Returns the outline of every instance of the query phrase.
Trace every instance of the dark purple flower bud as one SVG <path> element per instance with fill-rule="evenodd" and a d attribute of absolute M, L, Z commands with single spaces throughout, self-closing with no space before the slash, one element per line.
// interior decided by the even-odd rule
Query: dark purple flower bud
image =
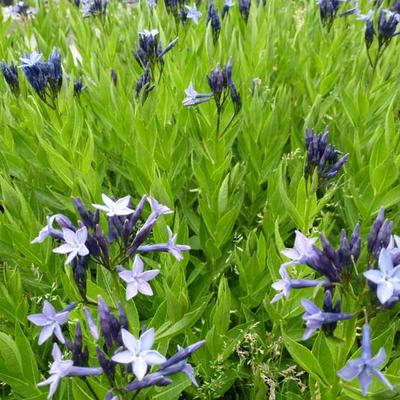
<path fill-rule="evenodd" d="M 141 75 L 135 88 L 135 96 L 138 97 L 144 88 L 144 91 L 145 95 L 155 88 L 155 85 L 150 85 L 151 81 L 151 78 L 150 65 L 148 62 L 146 65 L 145 71 L 143 75 Z"/>
<path fill-rule="evenodd" d="M 191 345 L 186 348 L 179 348 L 179 350 L 176 354 L 169 358 L 166 362 L 161 365 L 161 369 L 163 370 L 168 367 L 174 364 L 181 363 L 179 362 L 185 361 L 185 363 L 188 357 L 189 357 L 196 351 L 205 344 L 205 340 L 201 340 L 201 341 L 195 343 Z"/>
<path fill-rule="evenodd" d="M 320 234 L 320 240 L 322 244 L 323 248 L 323 252 L 331 262 L 333 266 L 337 271 L 341 271 L 342 267 L 339 260 L 339 256 L 336 251 L 326 237 L 322 234 Z"/>
<path fill-rule="evenodd" d="M 172 380 L 168 379 L 163 376 L 158 372 L 154 372 L 156 373 L 149 374 L 143 377 L 141 380 L 137 380 L 129 384 L 125 388 L 127 392 L 139 390 L 147 387 L 154 386 L 166 386 L 172 383 Z"/>
<path fill-rule="evenodd" d="M 325 291 L 324 303 L 323 306 L 323 311 L 327 313 L 334 313 L 339 314 L 341 310 L 341 304 L 340 300 L 337 301 L 335 305 L 333 305 L 332 298 L 332 289 L 329 289 Z M 323 331 L 328 335 L 333 335 L 333 333 L 337 325 L 337 321 L 333 321 L 335 322 L 324 323 L 322 326 Z"/>
<path fill-rule="evenodd" d="M 71 262 L 71 263 L 73 274 L 74 279 L 80 293 L 85 299 L 86 296 L 86 277 L 87 267 L 89 262 L 90 256 L 76 256 Z"/>
<path fill-rule="evenodd" d="M 1 64 L 1 70 L 6 81 L 14 95 L 18 96 L 19 94 L 19 83 L 18 70 L 16 65 L 12 62 L 11 62 L 10 66 L 7 66 L 7 65 L 4 60 L 3 60 Z"/>
<path fill-rule="evenodd" d="M 87 87 L 88 86 L 83 83 L 83 79 L 81 78 L 76 78 L 74 81 L 73 88 L 74 86 L 73 92 L 74 90 L 74 96 L 79 96 Z"/>
<path fill-rule="evenodd" d="M 316 247 L 314 245 L 314 250 L 312 255 L 306 257 L 305 262 L 308 266 L 324 275 L 328 278 L 331 283 L 340 282 L 339 273 L 338 269 L 335 266 L 330 258 L 326 254 Z"/>
<path fill-rule="evenodd" d="M 159 53 L 158 58 L 160 59 L 175 46 L 178 40 L 178 38 L 176 38 L 171 42 Z"/>
<path fill-rule="evenodd" d="M 229 85 L 231 98 L 234 105 L 235 113 L 238 113 L 240 110 L 242 105 L 241 100 L 240 94 L 239 94 L 233 81 L 231 81 L 231 83 Z"/>
<path fill-rule="evenodd" d="M 145 204 L 146 204 L 147 196 L 145 195 L 143 195 L 140 200 L 136 208 L 135 209 L 134 213 L 128 216 L 130 223 L 129 231 L 130 230 L 131 232 L 140 218 L 143 212 Z"/>
<path fill-rule="evenodd" d="M 128 320 L 126 314 L 124 310 L 121 302 L 118 302 L 118 306 L 119 322 L 121 329 L 125 329 L 125 330 L 129 331 L 129 325 Z"/>
<path fill-rule="evenodd" d="M 98 299 L 98 313 L 100 321 L 101 331 L 105 341 L 106 345 L 109 349 L 113 346 L 112 328 L 112 324 L 111 313 L 108 307 L 103 298 L 99 294 Z"/>
<path fill-rule="evenodd" d="M 373 20 L 371 19 L 367 19 L 366 22 L 364 38 L 365 38 L 365 42 L 367 49 L 369 49 L 373 42 L 374 38 L 376 34 L 373 23 Z"/>
<path fill-rule="evenodd" d="M 103 233 L 101 229 L 100 225 L 96 224 L 95 232 L 96 238 L 104 258 L 105 262 L 108 263 L 109 259 L 109 243 Z"/>
<path fill-rule="evenodd" d="M 57 97 L 57 96 L 61 89 L 63 80 L 63 76 L 61 64 L 61 56 L 56 47 L 54 47 L 52 52 L 47 62 L 48 80 L 53 97 Z"/>
<path fill-rule="evenodd" d="M 246 22 L 248 21 L 250 10 L 251 4 L 251 0 L 239 0 L 239 9 L 242 16 Z"/>
<path fill-rule="evenodd" d="M 180 19 L 183 25 L 187 20 L 187 18 L 188 12 L 183 5 L 180 8 Z"/>
<path fill-rule="evenodd" d="M 352 265 L 352 263 L 350 245 L 348 241 L 346 232 L 343 228 L 341 231 L 340 247 L 338 250 L 338 254 L 340 262 L 343 266 L 347 266 Z"/>
<path fill-rule="evenodd" d="M 111 243 L 117 240 L 120 235 L 119 234 L 118 228 L 115 223 L 116 218 L 114 217 L 109 217 L 108 222 L 108 241 Z"/>
<path fill-rule="evenodd" d="M 318 134 L 312 130 L 306 129 L 306 136 L 305 141 L 307 153 L 307 157 L 305 169 L 305 173 L 306 177 L 312 174 L 314 169 L 317 168 L 319 178 L 326 181 L 334 177 L 340 171 L 350 155 L 346 154 L 339 158 L 340 152 L 333 146 L 328 144 L 328 140 L 329 132 L 327 127 L 323 134 Z"/>
<path fill-rule="evenodd" d="M 40 97 L 42 100 L 46 100 L 46 93 L 45 93 L 48 81 L 48 73 L 46 64 L 42 60 L 42 53 L 33 52 L 31 55 L 27 54 L 23 57 L 20 58 L 21 62 L 21 68 L 31 86 Z"/>
<path fill-rule="evenodd" d="M 115 367 L 116 363 L 114 362 L 106 356 L 104 352 L 97 346 L 96 347 L 96 352 L 99 363 L 104 373 L 110 382 L 112 386 L 114 386 L 115 380 L 114 381 L 115 373 Z"/>
<path fill-rule="evenodd" d="M 210 1 L 207 14 L 206 24 L 208 25 L 209 21 L 211 23 L 211 27 L 213 36 L 214 43 L 216 43 L 218 39 L 220 32 L 221 28 L 221 24 L 217 9 L 215 8 L 213 0 L 210 0 Z"/>
<path fill-rule="evenodd" d="M 100 255 L 100 248 L 97 242 L 94 237 L 89 234 L 87 236 L 86 245 L 89 250 L 91 256 L 95 257 L 93 258 L 98 258 Z"/>
<path fill-rule="evenodd" d="M 390 9 L 391 11 L 395 13 L 400 14 L 400 0 L 395 0 L 391 8 Z"/>
<path fill-rule="evenodd" d="M 115 70 L 113 69 L 111 69 L 111 79 L 114 85 L 116 86 L 118 81 L 118 76 Z"/>
<path fill-rule="evenodd" d="M 132 243 L 132 244 L 128 250 L 127 255 L 129 257 L 137 250 L 140 245 L 140 244 L 144 242 L 151 232 L 157 220 L 157 217 L 152 213 L 145 222 L 144 224 L 139 230 L 136 234 L 136 235 Z"/>
<path fill-rule="evenodd" d="M 396 35 L 396 30 L 399 20 L 398 15 L 389 11 L 390 10 L 381 9 L 378 16 L 378 40 L 381 45 L 385 44 L 386 46 L 391 41 L 392 37 Z"/>
<path fill-rule="evenodd" d="M 108 4 L 108 0 L 88 0 L 83 3 L 82 12 L 83 17 L 94 16 L 100 16 L 104 17 L 106 14 Z"/>
<path fill-rule="evenodd" d="M 328 25 L 328 26 L 332 24 L 337 14 L 339 8 L 340 2 L 340 0 L 319 0 L 318 2 L 320 9 L 320 16 L 322 23 Z"/>
<path fill-rule="evenodd" d="M 117 318 L 112 314 L 110 314 L 110 318 L 111 334 L 114 341 L 118 346 L 122 346 L 123 344 L 121 337 L 121 326 Z"/>
<path fill-rule="evenodd" d="M 361 252 L 361 244 L 360 229 L 360 225 L 358 224 L 357 223 L 353 231 L 350 241 L 350 246 L 351 254 L 355 262 L 358 260 Z"/>
<path fill-rule="evenodd" d="M 91 228 L 92 229 L 94 228 L 92 216 L 89 213 L 89 212 L 83 204 L 79 198 L 73 198 L 72 201 L 83 223 L 87 228 Z"/>
<path fill-rule="evenodd" d="M 372 226 L 369 234 L 368 237 L 367 247 L 369 252 L 372 253 L 377 239 L 378 234 L 381 228 L 384 221 L 384 208 L 381 208 L 377 216 L 377 217 Z"/>

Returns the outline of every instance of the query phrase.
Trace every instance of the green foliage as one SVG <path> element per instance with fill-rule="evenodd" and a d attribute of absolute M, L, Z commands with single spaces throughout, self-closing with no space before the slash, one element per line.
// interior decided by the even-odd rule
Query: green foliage
<path fill-rule="evenodd" d="M 54 111 L 37 98 L 20 72 L 21 94 L 17 99 L 0 78 L 0 203 L 3 210 L 0 215 L 0 360 L 0 398 L 44 399 L 47 395 L 35 385 L 45 379 L 51 348 L 37 346 L 37 329 L 27 322 L 27 315 L 39 311 L 44 298 L 61 305 L 81 301 L 70 270 L 61 257 L 51 252 L 55 243 L 29 244 L 51 214 L 60 212 L 73 217 L 72 196 L 80 197 L 86 204 L 98 203 L 101 193 L 132 196 L 135 203 L 146 192 L 176 211 L 155 230 L 154 239 L 164 240 L 165 225 L 170 225 L 183 243 L 192 245 L 190 256 L 180 263 L 163 254 L 145 261 L 161 269 L 151 298 L 125 302 L 122 290 L 107 273 L 99 271 L 88 283 L 88 299 L 95 302 L 99 293 L 113 306 L 122 299 L 135 335 L 143 323 L 156 329 L 158 346 L 167 354 L 173 354 L 177 344 L 184 345 L 205 338 L 207 343 L 192 358 L 200 388 L 192 387 L 184 375 L 174 376 L 174 383 L 167 388 L 143 390 L 137 398 L 250 399 L 361 399 L 361 393 L 356 382 L 342 383 L 335 372 L 358 353 L 357 320 L 339 324 L 333 339 L 319 334 L 312 345 L 300 342 L 303 331 L 300 300 L 304 293 L 291 293 L 291 302 L 270 305 L 275 292 L 271 287 L 282 261 L 280 250 L 292 245 L 295 228 L 306 234 L 322 232 L 338 238 L 341 227 L 350 228 L 360 221 L 363 238 L 381 206 L 386 207 L 395 224 L 400 223 L 399 140 L 398 42 L 395 37 L 376 70 L 373 85 L 363 41 L 363 26 L 351 18 L 337 19 L 329 33 L 321 24 L 315 1 L 270 0 L 265 7 L 253 2 L 247 25 L 235 5 L 223 21 L 219 40 L 215 45 L 205 19 L 207 4 L 200 5 L 203 16 L 199 24 L 176 25 L 161 0 L 153 12 L 144 1 L 133 5 L 111 1 L 106 19 L 83 18 L 72 2 L 37 2 L 37 15 L 21 20 L 5 19 L 0 12 L 0 59 L 17 61 L 24 52 L 38 49 L 47 57 L 55 45 L 61 50 L 65 75 L 69 74 L 70 84 L 65 81 Z M 243 103 L 241 111 L 218 141 L 215 135 L 216 110 L 211 102 L 190 109 L 183 107 L 184 90 L 191 81 L 199 92 L 208 92 L 206 76 L 217 63 L 225 64 L 233 56 L 233 76 Z M 341 177 L 321 194 L 317 189 L 316 176 L 304 179 L 304 129 L 330 127 L 330 142 L 351 156 Z M 132 55 L 139 30 L 157 28 L 164 44 L 179 36 L 178 44 L 165 56 L 164 72 L 145 102 L 134 97 L 134 87 L 142 72 Z M 370 322 L 381 333 L 374 336 L 373 348 L 386 347 L 388 379 L 396 386 L 394 392 L 385 391 L 379 382 L 371 385 L 371 399 L 395 398 L 400 392 L 398 338 L 398 326 L 376 317 Z M 84 382 L 65 378 L 55 398 L 92 398 Z M 74 98 L 72 81 L 81 76 L 88 89 Z M 227 105 L 220 126 L 227 126 L 234 110 Z M 95 390 L 103 397 L 108 383 L 102 381 Z M 118 84 L 114 86 L 109 75 L 112 68 L 118 73 Z M 299 277 L 315 277 L 299 266 Z M 80 304 L 73 319 L 82 318 Z M 88 350 L 95 361 L 93 346 Z"/>

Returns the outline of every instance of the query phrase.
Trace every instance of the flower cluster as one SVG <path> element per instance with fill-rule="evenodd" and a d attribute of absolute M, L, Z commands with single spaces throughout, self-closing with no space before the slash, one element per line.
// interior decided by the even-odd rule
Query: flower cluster
<path fill-rule="evenodd" d="M 182 252 L 190 250 L 189 246 L 176 244 L 176 237 L 168 227 L 169 240 L 165 243 L 144 245 L 145 240 L 149 238 L 153 228 L 160 216 L 172 213 L 170 209 L 151 197 L 143 196 L 134 210 L 129 195 L 117 200 L 114 200 L 103 194 L 102 197 L 104 204 L 93 204 L 95 211 L 88 210 L 79 199 L 72 199 L 80 219 L 75 226 L 67 216 L 58 214 L 48 217 L 47 224 L 39 233 L 32 243 L 41 243 L 49 236 L 63 243 L 52 251 L 54 252 L 67 255 L 66 264 L 71 264 L 74 278 L 81 294 L 85 299 L 87 272 L 90 261 L 102 266 L 113 273 L 119 271 L 121 279 L 128 283 L 127 297 L 131 299 L 138 291 L 150 295 L 151 290 L 144 285 L 155 273 L 143 272 L 143 264 L 140 258 L 139 253 L 158 252 L 169 252 L 178 260 L 183 259 Z M 142 219 L 146 201 L 151 205 L 151 212 L 140 227 L 139 222 Z M 107 235 L 102 228 L 100 219 L 100 210 L 107 215 Z M 125 270 L 122 265 L 134 257 L 133 269 L 129 271 Z M 54 227 L 55 222 L 60 229 Z"/>
<path fill-rule="evenodd" d="M 139 32 L 139 39 L 133 52 L 134 57 L 140 66 L 144 71 L 143 75 L 139 79 L 135 89 L 136 96 L 138 96 L 144 88 L 146 96 L 155 86 L 150 84 L 154 79 L 155 66 L 159 66 L 161 76 L 164 65 L 164 55 L 167 53 L 176 45 L 178 38 L 175 39 L 164 48 L 163 49 L 162 44 L 159 38 L 159 33 L 157 29 L 152 29 L 151 31 L 145 30 L 143 32 Z"/>
<path fill-rule="evenodd" d="M 164 64 L 164 55 L 170 51 L 176 44 L 178 40 L 178 37 L 171 42 L 163 49 L 162 44 L 159 38 L 159 33 L 157 29 L 152 29 L 151 31 L 145 30 L 139 33 L 139 39 L 135 47 L 133 54 L 136 60 L 144 70 L 148 64 L 153 72 L 155 65 L 159 65 L 160 69 Z"/>
<path fill-rule="evenodd" d="M 82 0 L 82 13 L 83 17 L 96 16 L 104 17 L 106 15 L 108 4 L 108 0 Z"/>
<path fill-rule="evenodd" d="M 13 62 L 8 66 L 4 60 L 1 63 L 1 70 L 6 82 L 9 86 L 12 92 L 17 96 L 18 96 L 20 91 L 19 86 L 19 80 L 18 71 L 17 67 Z"/>
<path fill-rule="evenodd" d="M 318 176 L 321 182 L 325 183 L 329 180 L 336 176 L 347 160 L 350 154 L 344 154 L 332 145 L 328 144 L 329 132 L 328 128 L 326 128 L 324 133 L 317 134 L 314 130 L 306 129 L 305 142 L 307 154 L 305 169 L 305 176 L 312 175 L 315 169 L 317 170 Z"/>
<path fill-rule="evenodd" d="M 143 327 L 139 339 L 130 332 L 127 316 L 120 302 L 118 304 L 118 315 L 113 314 L 102 297 L 98 295 L 98 323 L 96 323 L 87 307 L 83 309 L 84 319 L 91 336 L 83 338 L 81 322 L 76 323 L 74 341 L 68 340 L 61 331 L 61 326 L 66 324 L 70 312 L 76 305 L 70 305 L 58 314 L 49 302 L 45 301 L 42 314 L 35 314 L 28 316 L 29 321 L 42 328 L 39 338 L 40 346 L 54 334 L 61 344 L 65 344 L 71 355 L 71 360 L 63 359 L 58 344 L 54 343 L 52 352 L 53 362 L 50 368 L 50 377 L 37 385 L 39 386 L 50 385 L 48 396 L 49 399 L 54 395 L 62 379 L 68 377 L 82 377 L 104 375 L 110 384 L 109 398 L 113 398 L 113 393 L 126 393 L 152 386 L 164 386 L 173 382 L 168 377 L 180 372 L 185 373 L 194 385 L 197 385 L 192 367 L 186 360 L 206 342 L 201 341 L 184 348 L 178 347 L 178 352 L 168 359 L 153 348 L 155 337 L 155 330 Z M 89 357 L 88 345 L 84 345 L 84 340 L 95 344 L 98 367 L 88 367 Z M 149 372 L 149 368 L 156 365 L 160 366 L 156 372 Z M 126 365 L 125 368 L 117 369 L 116 364 Z"/>
<path fill-rule="evenodd" d="M 308 238 L 299 231 L 295 232 L 294 248 L 282 250 L 282 254 L 290 260 L 283 263 L 279 270 L 281 279 L 271 285 L 278 292 L 270 302 L 274 303 L 283 298 L 289 298 L 291 290 L 295 290 L 312 287 L 321 288 L 325 291 L 322 310 L 310 300 L 303 298 L 301 303 L 305 311 L 303 318 L 307 327 L 302 340 L 308 340 L 319 328 L 327 335 L 334 335 L 337 323 L 362 315 L 367 320 L 369 315 L 390 310 L 396 304 L 400 301 L 400 238 L 392 233 L 392 222 L 384 218 L 384 210 L 381 209 L 369 232 L 366 245 L 368 252 L 367 271 L 360 271 L 361 240 L 360 225 L 356 225 L 350 238 L 348 238 L 345 231 L 341 231 L 339 246 L 336 250 L 323 234 L 318 235 L 321 247 L 317 247 L 317 238 Z M 384 349 L 381 349 L 376 357 L 372 357 L 370 341 L 370 326 L 365 322 L 363 329 L 363 335 L 362 354 L 360 358 L 350 360 L 347 366 L 343 367 L 337 374 L 344 380 L 351 380 L 358 376 L 363 395 L 366 395 L 371 382 L 371 375 L 375 376 L 392 390 L 392 386 L 382 373 L 376 369 L 385 361 Z M 317 273 L 323 275 L 323 279 L 291 279 L 287 269 L 300 264 L 306 265 Z M 341 312 L 341 300 L 349 297 L 354 299 L 358 305 L 352 312 Z M 355 298 L 353 293 L 358 293 L 359 297 Z"/>

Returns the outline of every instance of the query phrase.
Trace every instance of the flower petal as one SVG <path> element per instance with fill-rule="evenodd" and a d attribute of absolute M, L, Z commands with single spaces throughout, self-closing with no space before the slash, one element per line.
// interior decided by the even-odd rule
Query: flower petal
<path fill-rule="evenodd" d="M 374 269 L 367 270 L 369 271 L 364 272 L 364 276 L 370 281 L 376 284 L 378 284 L 383 278 L 382 272 L 378 270 Z"/>
<path fill-rule="evenodd" d="M 139 341 L 128 331 L 127 330 L 122 328 L 121 330 L 122 340 L 125 347 L 135 354 L 138 352 L 139 345 Z"/>
<path fill-rule="evenodd" d="M 43 327 L 41 332 L 39 336 L 38 344 L 41 345 L 51 337 L 53 333 L 54 328 L 54 324 L 52 324 Z"/>
<path fill-rule="evenodd" d="M 140 345 L 140 351 L 146 350 L 150 350 L 152 347 L 154 343 L 155 335 L 154 328 L 151 328 L 149 329 L 141 335 L 139 342 L 140 341 L 139 347 Z"/>
<path fill-rule="evenodd" d="M 54 253 L 62 254 L 66 254 L 71 252 L 74 251 L 74 247 L 73 247 L 69 244 L 66 243 L 54 249 L 53 250 Z"/>
<path fill-rule="evenodd" d="M 383 281 L 377 285 L 377 296 L 382 305 L 383 304 L 393 295 L 394 291 L 393 284 L 389 281 Z"/>
<path fill-rule="evenodd" d="M 388 276 L 393 268 L 393 264 L 391 255 L 389 251 L 385 249 L 382 249 L 379 256 L 379 262 L 378 260 L 380 270 Z"/>
<path fill-rule="evenodd" d="M 38 326 L 45 326 L 49 324 L 50 324 L 50 322 L 48 318 L 43 314 L 32 314 L 27 317 L 28 320 L 34 324 Z"/>
<path fill-rule="evenodd" d="M 138 285 L 137 287 L 138 291 L 144 295 L 148 296 L 152 296 L 153 295 L 153 291 L 150 285 L 150 284 L 145 281 L 141 280 L 138 281 Z"/>
<path fill-rule="evenodd" d="M 147 350 L 142 353 L 144 359 L 147 364 L 148 365 L 152 366 L 153 365 L 158 365 L 164 363 L 166 360 L 166 358 L 158 352 L 154 350 Z"/>
<path fill-rule="evenodd" d="M 115 354 L 112 358 L 112 360 L 118 363 L 128 364 L 129 363 L 133 362 L 133 361 L 135 358 L 135 354 L 129 350 L 126 350 Z"/>
<path fill-rule="evenodd" d="M 132 368 L 133 372 L 137 378 L 138 380 L 142 380 L 145 375 L 146 375 L 147 369 L 147 365 L 145 361 L 142 357 L 138 357 L 132 364 Z"/>

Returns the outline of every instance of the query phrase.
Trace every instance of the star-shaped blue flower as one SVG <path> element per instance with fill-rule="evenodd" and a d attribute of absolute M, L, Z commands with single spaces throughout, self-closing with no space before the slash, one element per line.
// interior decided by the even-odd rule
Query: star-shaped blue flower
<path fill-rule="evenodd" d="M 362 354 L 360 358 L 350 360 L 345 367 L 338 371 L 338 376 L 345 381 L 350 381 L 357 377 L 363 394 L 366 397 L 373 375 L 377 377 L 382 382 L 391 390 L 394 388 L 384 375 L 376 369 L 382 364 L 383 364 L 386 357 L 385 351 L 383 347 L 379 350 L 376 356 L 372 357 L 370 338 L 370 327 L 368 324 L 364 324 L 363 328 L 362 347 Z"/>
<path fill-rule="evenodd" d="M 69 313 L 76 306 L 72 304 L 59 313 L 58 314 L 52 304 L 45 300 L 43 307 L 43 312 L 40 314 L 32 314 L 27 317 L 29 321 L 38 326 L 42 327 L 42 330 L 39 336 L 39 345 L 43 344 L 46 341 L 54 334 L 61 343 L 65 344 L 65 339 L 62 333 L 61 326 L 67 322 Z"/>

